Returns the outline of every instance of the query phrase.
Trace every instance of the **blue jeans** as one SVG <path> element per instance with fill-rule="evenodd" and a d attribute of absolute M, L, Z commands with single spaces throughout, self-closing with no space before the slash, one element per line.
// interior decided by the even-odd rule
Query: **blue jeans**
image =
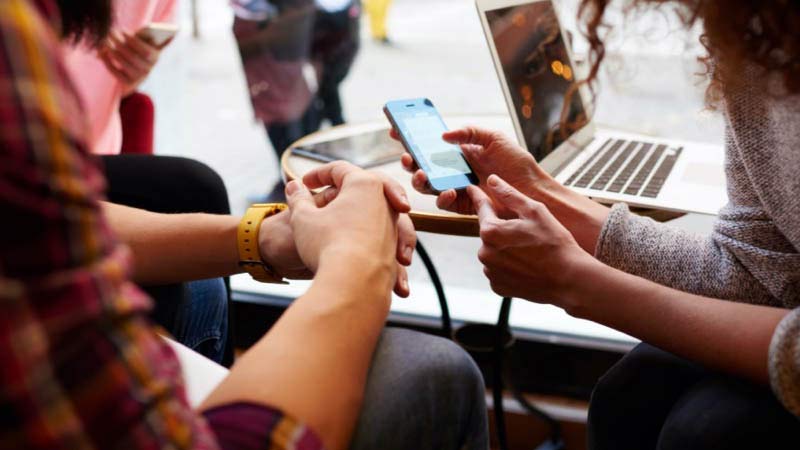
<path fill-rule="evenodd" d="M 384 450 L 487 450 L 489 446 L 485 389 L 481 373 L 469 355 L 450 340 L 403 329 L 387 328 L 383 333 L 374 354 L 366 386 L 364 403 L 351 446 L 351 450 L 379 449 Z"/>
<path fill-rule="evenodd" d="M 228 322 L 227 311 L 227 291 L 222 277 L 186 283 L 183 297 L 176 313 L 174 327 L 171 331 L 177 341 L 216 362 L 221 363 L 223 359 L 227 337 Z"/>

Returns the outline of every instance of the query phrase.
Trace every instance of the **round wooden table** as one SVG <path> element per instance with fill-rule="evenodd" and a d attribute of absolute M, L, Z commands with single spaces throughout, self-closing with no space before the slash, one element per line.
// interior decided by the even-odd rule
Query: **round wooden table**
<path fill-rule="evenodd" d="M 478 236 L 479 228 L 476 216 L 458 215 L 441 210 L 435 205 L 435 196 L 418 193 L 411 185 L 411 175 L 403 169 L 398 159 L 397 161 L 374 167 L 369 169 L 385 173 L 400 183 L 405 189 L 412 207 L 410 215 L 417 230 L 442 234 L 462 236 Z M 325 163 L 294 154 L 293 149 L 301 146 L 360 134 L 377 130 L 384 130 L 388 133 L 390 126 L 387 120 L 369 122 L 356 124 L 347 124 L 315 132 L 295 142 L 283 155 L 281 165 L 284 178 L 287 182 L 302 176 L 311 170 Z M 512 138 L 515 134 L 509 116 L 454 116 L 445 118 L 449 128 L 453 129 L 468 125 L 474 125 L 501 131 Z M 653 218 L 658 221 L 668 221 L 684 215 L 682 213 L 636 208 L 631 208 L 635 213 Z"/>
<path fill-rule="evenodd" d="M 477 217 L 454 214 L 438 209 L 435 203 L 435 196 L 422 194 L 413 189 L 411 185 L 411 175 L 403 169 L 399 160 L 367 169 L 385 173 L 400 183 L 406 190 L 412 209 L 410 215 L 417 230 L 442 234 L 465 236 L 477 236 L 479 230 Z M 323 130 L 309 135 L 295 142 L 283 155 L 281 165 L 283 174 L 287 182 L 302 176 L 311 170 L 325 163 L 294 154 L 293 149 L 301 146 L 384 129 L 388 134 L 390 126 L 387 120 L 356 124 L 348 124 Z M 500 130 L 510 136 L 514 135 L 511 119 L 506 116 L 456 116 L 445 118 L 449 128 L 453 129 L 467 125 L 476 125 L 487 128 Z"/>

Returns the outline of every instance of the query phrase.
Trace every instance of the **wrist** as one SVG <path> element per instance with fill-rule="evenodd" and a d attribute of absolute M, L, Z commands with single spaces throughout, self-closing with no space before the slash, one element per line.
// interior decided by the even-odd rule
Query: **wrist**
<path fill-rule="evenodd" d="M 560 305 L 570 315 L 578 318 L 591 320 L 594 310 L 598 305 L 594 300 L 596 292 L 602 285 L 602 278 L 605 272 L 611 268 L 588 254 L 584 253 L 567 265 L 569 269 L 563 271 L 565 281 L 559 289 L 558 296 Z"/>
<path fill-rule="evenodd" d="M 359 278 L 358 270 L 368 271 L 382 277 L 392 278 L 396 265 L 395 260 L 390 257 L 382 257 L 378 256 L 380 251 L 373 249 L 362 248 L 357 246 L 336 244 L 332 244 L 323 249 L 320 254 L 318 270 L 333 268 L 340 269 L 346 272 L 352 273 L 352 277 Z"/>
<path fill-rule="evenodd" d="M 584 251 L 594 256 L 600 233 L 607 219 L 610 209 L 564 186 L 551 177 L 546 179 L 532 182 L 529 187 L 529 196 L 545 204 L 558 221 L 567 228 Z"/>
<path fill-rule="evenodd" d="M 260 259 L 266 264 L 274 268 L 274 262 L 278 257 L 282 250 L 280 244 L 283 241 L 281 227 L 279 221 L 282 219 L 277 215 L 273 216 L 267 217 L 261 222 L 258 238 L 258 246 Z"/>
<path fill-rule="evenodd" d="M 361 296 L 376 296 L 389 299 L 394 282 L 396 263 L 393 259 L 377 257 L 375 251 L 350 246 L 332 245 L 324 249 L 320 255 L 316 278 L 324 279 L 331 275 L 337 279 L 338 283 L 354 290 Z"/>

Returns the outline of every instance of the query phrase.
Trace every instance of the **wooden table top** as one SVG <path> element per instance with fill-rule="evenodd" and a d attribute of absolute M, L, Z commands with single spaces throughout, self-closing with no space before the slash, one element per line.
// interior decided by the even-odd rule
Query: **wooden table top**
<path fill-rule="evenodd" d="M 399 160 L 371 168 L 367 170 L 383 172 L 399 182 L 406 189 L 412 209 L 410 216 L 417 230 L 442 234 L 465 236 L 477 236 L 479 229 L 476 216 L 468 216 L 449 213 L 438 208 L 435 203 L 435 196 L 422 194 L 413 189 L 411 182 L 411 175 L 403 169 Z M 378 130 L 385 130 L 388 134 L 390 126 L 386 120 L 355 124 L 347 124 L 313 133 L 295 142 L 283 155 L 281 165 L 284 176 L 287 182 L 302 176 L 311 170 L 324 164 L 324 163 L 294 154 L 293 149 L 308 144 L 326 141 Z M 514 135 L 511 120 L 503 116 L 466 116 L 462 117 L 446 117 L 447 125 L 452 129 L 467 125 L 477 125 L 488 128 L 501 130 L 510 136 Z"/>
<path fill-rule="evenodd" d="M 383 172 L 399 182 L 406 189 L 412 209 L 409 214 L 417 230 L 442 234 L 461 236 L 478 236 L 479 230 L 477 217 L 454 214 L 439 209 L 435 203 L 435 196 L 422 194 L 413 189 L 411 182 L 411 175 L 403 169 L 399 160 L 367 169 L 369 170 Z M 283 155 L 281 165 L 284 177 L 287 182 L 303 176 L 311 170 L 325 163 L 294 154 L 292 149 L 305 145 L 332 140 L 378 130 L 384 130 L 388 133 L 390 126 L 386 120 L 344 125 L 330 128 L 313 133 L 295 142 Z M 476 125 L 501 131 L 510 137 L 514 136 L 513 126 L 509 117 L 505 116 L 455 116 L 445 118 L 450 129 L 470 125 Z M 636 208 L 633 212 L 651 217 L 659 221 L 667 221 L 683 215 L 680 213 Z"/>

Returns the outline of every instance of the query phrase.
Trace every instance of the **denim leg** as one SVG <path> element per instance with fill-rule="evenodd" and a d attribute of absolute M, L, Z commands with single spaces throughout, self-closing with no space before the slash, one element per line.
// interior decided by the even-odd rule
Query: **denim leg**
<path fill-rule="evenodd" d="M 227 336 L 227 292 L 222 278 L 215 278 L 190 282 L 186 284 L 185 293 L 182 303 L 178 309 L 173 333 L 177 341 L 216 362 L 221 363 L 223 358 Z"/>
<path fill-rule="evenodd" d="M 484 384 L 480 371 L 469 355 L 454 343 L 445 339 L 404 329 L 388 328 L 383 333 L 374 354 L 366 388 L 364 403 L 351 446 L 352 450 L 378 449 L 385 450 L 488 450 L 488 431 Z"/>

